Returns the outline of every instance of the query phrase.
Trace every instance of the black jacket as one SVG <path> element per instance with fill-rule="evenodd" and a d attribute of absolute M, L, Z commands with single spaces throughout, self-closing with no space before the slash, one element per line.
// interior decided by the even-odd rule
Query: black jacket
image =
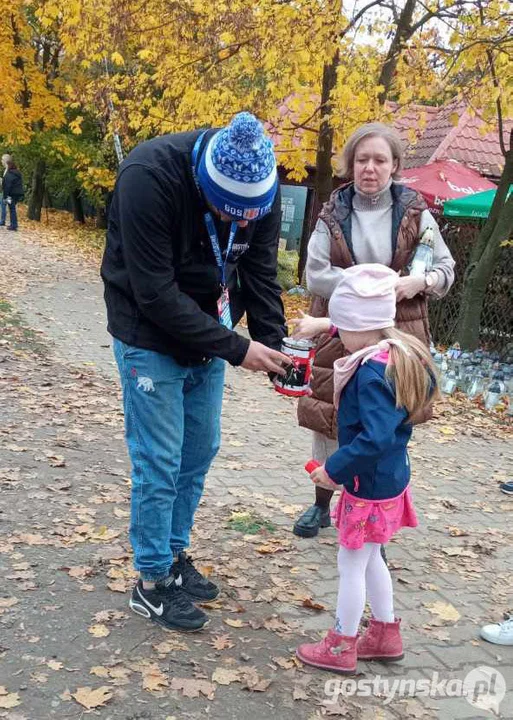
<path fill-rule="evenodd" d="M 16 200 L 21 199 L 24 195 L 22 176 L 20 171 L 16 169 L 12 169 L 7 171 L 7 172 L 3 178 L 2 185 L 2 189 L 4 197 L 11 197 Z"/>
<path fill-rule="evenodd" d="M 236 365 L 243 361 L 250 341 L 220 325 L 217 316 L 217 300 L 220 294 L 220 276 L 204 221 L 205 204 L 194 183 L 191 166 L 191 155 L 199 131 L 157 137 L 136 147 L 121 165 L 110 208 L 106 244 L 101 273 L 104 282 L 109 332 L 124 343 L 170 355 L 183 365 L 197 364 L 213 356 L 221 357 Z M 279 286 L 276 279 L 277 253 L 281 214 L 279 192 L 271 213 L 245 228 L 238 228 L 227 270 L 233 325 L 237 324 L 246 311 L 250 337 L 272 347 L 279 348 L 286 331 Z M 230 225 L 215 219 L 221 248 L 226 248 Z M 214 131 L 209 131 L 202 145 L 207 141 Z"/>

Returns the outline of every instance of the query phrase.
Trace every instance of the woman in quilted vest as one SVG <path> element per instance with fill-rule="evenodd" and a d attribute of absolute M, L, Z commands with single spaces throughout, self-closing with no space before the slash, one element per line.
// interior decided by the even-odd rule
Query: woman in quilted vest
<path fill-rule="evenodd" d="M 424 200 L 418 193 L 398 182 L 403 160 L 402 141 L 394 129 L 381 123 L 362 125 L 349 139 L 342 153 L 341 175 L 351 181 L 336 190 L 323 208 L 309 243 L 306 274 L 308 288 L 313 295 L 311 315 L 315 317 L 327 316 L 327 304 L 345 268 L 361 263 L 379 263 L 390 267 L 401 275 L 397 288 L 397 327 L 428 344 L 430 338 L 427 307 L 428 298 L 442 298 L 449 290 L 454 280 L 454 261 Z M 337 448 L 337 424 L 333 398 L 333 362 L 347 353 L 339 338 L 322 335 L 318 341 L 312 384 L 312 395 L 300 399 L 298 410 L 299 424 L 313 431 L 312 457 L 322 464 Z M 321 527 L 330 526 L 330 503 L 333 492 L 316 486 L 315 502 L 294 524 L 294 534 L 303 537 L 315 537 Z M 432 227 L 434 241 L 432 269 L 422 278 L 409 276 L 408 267 L 423 233 Z M 310 336 L 309 315 L 296 322 L 296 337 Z M 429 419 L 428 412 L 419 421 Z"/>

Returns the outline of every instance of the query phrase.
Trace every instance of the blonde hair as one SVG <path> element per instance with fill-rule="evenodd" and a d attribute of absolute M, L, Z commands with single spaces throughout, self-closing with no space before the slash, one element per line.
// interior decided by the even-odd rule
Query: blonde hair
<path fill-rule="evenodd" d="M 349 137 L 337 161 L 337 175 L 350 180 L 354 180 L 354 165 L 356 150 L 359 143 L 364 139 L 371 137 L 379 137 L 385 140 L 389 146 L 393 159 L 398 164 L 395 170 L 392 174 L 392 178 L 397 181 L 400 177 L 400 172 L 402 168 L 404 157 L 403 144 L 399 135 L 396 130 L 392 127 L 379 122 L 363 124 Z"/>
<path fill-rule="evenodd" d="M 389 359 L 386 370 L 386 377 L 393 384 L 396 398 L 396 407 L 408 410 L 408 421 L 414 423 L 416 419 L 427 407 L 434 400 L 439 398 L 438 379 L 438 373 L 428 348 L 419 340 L 412 335 L 393 328 L 387 328 L 382 331 L 383 338 L 400 341 L 400 345 L 390 344 Z"/>

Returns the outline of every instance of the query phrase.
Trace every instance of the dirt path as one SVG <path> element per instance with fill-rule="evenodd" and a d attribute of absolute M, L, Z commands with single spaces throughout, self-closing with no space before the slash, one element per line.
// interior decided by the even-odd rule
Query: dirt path
<path fill-rule="evenodd" d="M 211 717 L 220 720 L 232 718 L 316 718 L 328 714 L 352 718 L 481 718 L 493 715 L 459 697 L 398 697 L 384 706 L 382 697 L 343 698 L 336 707 L 326 706 L 325 682 L 336 677 L 299 668 L 292 655 L 297 642 L 331 625 L 337 587 L 335 531 L 325 531 L 321 539 L 300 542 L 290 532 L 293 517 L 312 494 L 302 466 L 308 456 L 309 434 L 296 428 L 294 403 L 275 394 L 265 379 L 239 370 L 229 370 L 224 413 L 224 445 L 209 478 L 208 489 L 198 516 L 193 548 L 196 559 L 222 582 L 223 594 L 210 610 L 213 619 L 205 632 L 192 636 L 164 633 L 127 612 L 127 593 L 133 581 L 126 533 L 129 484 L 117 382 L 105 327 L 101 286 L 94 266 L 29 234 L 0 234 L 0 488 L 0 567 L 6 580 L 0 595 L 0 716 L 10 720 L 82 717 L 90 703 L 98 717 L 128 720 Z M 415 471 L 413 487 L 422 525 L 401 535 L 389 547 L 397 597 L 397 610 L 403 619 L 408 652 L 403 663 L 392 667 L 363 663 L 364 679 L 431 679 L 435 671 L 443 678 L 459 680 L 483 664 L 501 672 L 510 690 L 500 707 L 502 717 L 513 716 L 513 649 L 487 645 L 475 637 L 481 623 L 497 619 L 513 605 L 512 500 L 497 493 L 497 482 L 511 474 L 512 446 L 504 430 L 480 414 L 448 404 L 442 417 L 417 432 L 411 453 Z"/>

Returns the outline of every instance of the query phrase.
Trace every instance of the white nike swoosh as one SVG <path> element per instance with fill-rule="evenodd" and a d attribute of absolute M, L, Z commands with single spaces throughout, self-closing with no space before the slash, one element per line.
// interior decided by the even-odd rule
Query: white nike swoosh
<path fill-rule="evenodd" d="M 159 616 L 163 615 L 163 603 L 161 603 L 159 607 L 156 607 L 149 602 L 140 592 L 139 588 L 136 588 L 138 594 L 140 598 L 145 604 Z"/>

